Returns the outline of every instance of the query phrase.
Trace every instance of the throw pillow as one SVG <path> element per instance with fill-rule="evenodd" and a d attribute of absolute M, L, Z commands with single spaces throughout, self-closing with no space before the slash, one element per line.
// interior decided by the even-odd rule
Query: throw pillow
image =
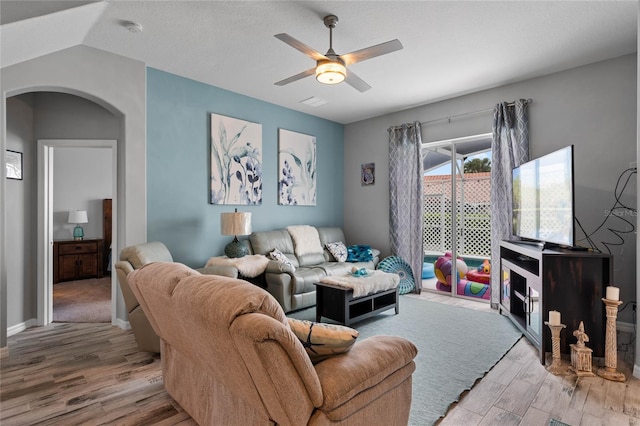
<path fill-rule="evenodd" d="M 297 256 L 303 256 L 309 254 L 314 254 L 318 253 L 323 254 L 323 248 L 316 228 L 308 225 L 297 225 L 285 227 L 292 239 L 294 244 L 294 251 Z"/>
<path fill-rule="evenodd" d="M 276 248 L 275 248 L 270 252 L 268 253 L 268 257 L 273 260 L 278 261 L 281 265 L 291 269 L 291 271 L 295 271 L 295 267 L 291 261 L 289 260 L 287 256 Z"/>
<path fill-rule="evenodd" d="M 370 245 L 352 245 L 348 247 L 348 253 L 347 262 L 367 262 L 373 260 L 373 254 Z"/>
<path fill-rule="evenodd" d="M 334 355 L 345 353 L 350 350 L 359 335 L 358 331 L 349 327 L 333 324 L 320 323 L 304 320 L 300 320 L 292 318 L 288 318 L 289 325 L 292 331 L 300 341 L 314 364 Z"/>
<path fill-rule="evenodd" d="M 327 243 L 325 246 L 334 258 L 339 262 L 345 262 L 347 259 L 347 248 L 343 242 L 333 242 L 331 243 Z"/>

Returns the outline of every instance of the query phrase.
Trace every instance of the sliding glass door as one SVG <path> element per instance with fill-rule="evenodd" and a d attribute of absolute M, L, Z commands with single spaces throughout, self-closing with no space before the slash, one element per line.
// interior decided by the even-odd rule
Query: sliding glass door
<path fill-rule="evenodd" d="M 423 186 L 425 206 L 423 241 L 425 253 L 425 261 L 423 271 L 423 287 L 427 290 L 447 293 L 457 297 L 465 297 L 488 301 L 490 294 L 489 278 L 490 238 L 490 203 L 491 133 L 456 139 L 423 144 L 423 160 L 425 173 Z"/>

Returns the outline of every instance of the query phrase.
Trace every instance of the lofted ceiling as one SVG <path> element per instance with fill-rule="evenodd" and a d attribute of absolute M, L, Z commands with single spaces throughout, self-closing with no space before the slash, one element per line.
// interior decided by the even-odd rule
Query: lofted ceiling
<path fill-rule="evenodd" d="M 385 114 L 636 52 L 638 3 L 634 1 L 179 1 L 144 0 L 130 1 L 18 1 L 0 0 L 0 65 L 4 67 L 76 45 L 82 44 L 142 61 L 152 67 L 295 110 L 345 124 Z M 329 48 L 329 32 L 323 23 L 323 16 L 337 14 L 339 21 L 333 33 L 333 48 L 339 55 L 395 39 L 400 40 L 404 49 L 348 67 L 373 88 L 363 93 L 344 83 L 331 86 L 319 84 L 312 76 L 284 86 L 275 86 L 276 82 L 313 67 L 313 60 L 273 36 L 279 33 L 286 33 L 323 54 Z M 128 20 L 140 24 L 143 32 L 129 32 L 124 25 Z M 300 102 L 313 96 L 327 103 L 317 106 L 309 106 Z"/>

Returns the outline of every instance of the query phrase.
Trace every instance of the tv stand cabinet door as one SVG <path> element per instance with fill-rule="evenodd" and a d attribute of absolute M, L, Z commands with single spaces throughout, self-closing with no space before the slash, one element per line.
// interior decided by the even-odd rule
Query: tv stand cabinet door
<path fill-rule="evenodd" d="M 593 351 L 593 357 L 604 357 L 605 341 L 605 336 L 604 332 L 606 319 L 605 308 L 601 299 L 605 296 L 606 286 L 611 285 L 611 256 L 593 253 L 578 253 L 570 252 L 557 255 L 548 255 L 543 258 L 543 287 L 544 302 L 543 313 L 553 310 L 559 311 L 562 316 L 562 323 L 566 325 L 565 333 L 561 333 L 561 353 L 570 354 L 570 344 L 576 342 L 572 332 L 577 329 L 583 320 L 585 331 L 589 337 L 588 345 Z M 543 349 L 551 352 L 551 331 L 545 326 L 543 340 Z"/>

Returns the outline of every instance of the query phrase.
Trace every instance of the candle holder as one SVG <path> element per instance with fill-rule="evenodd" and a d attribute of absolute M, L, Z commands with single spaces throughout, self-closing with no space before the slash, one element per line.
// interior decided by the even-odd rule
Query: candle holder
<path fill-rule="evenodd" d="M 597 374 L 602 377 L 609 380 L 622 382 L 626 381 L 625 375 L 617 370 L 617 346 L 616 323 L 618 308 L 622 303 L 622 301 L 603 298 L 602 299 L 605 305 L 606 311 L 605 352 L 605 356 L 604 360 L 605 366 L 597 371 Z"/>
<path fill-rule="evenodd" d="M 562 324 L 552 324 L 547 321 L 543 323 L 550 328 L 552 337 L 552 364 L 546 368 L 548 371 L 555 375 L 566 375 L 568 371 L 567 366 L 563 366 L 562 363 L 560 351 L 560 334 L 562 329 L 566 328 L 566 325 Z"/>

